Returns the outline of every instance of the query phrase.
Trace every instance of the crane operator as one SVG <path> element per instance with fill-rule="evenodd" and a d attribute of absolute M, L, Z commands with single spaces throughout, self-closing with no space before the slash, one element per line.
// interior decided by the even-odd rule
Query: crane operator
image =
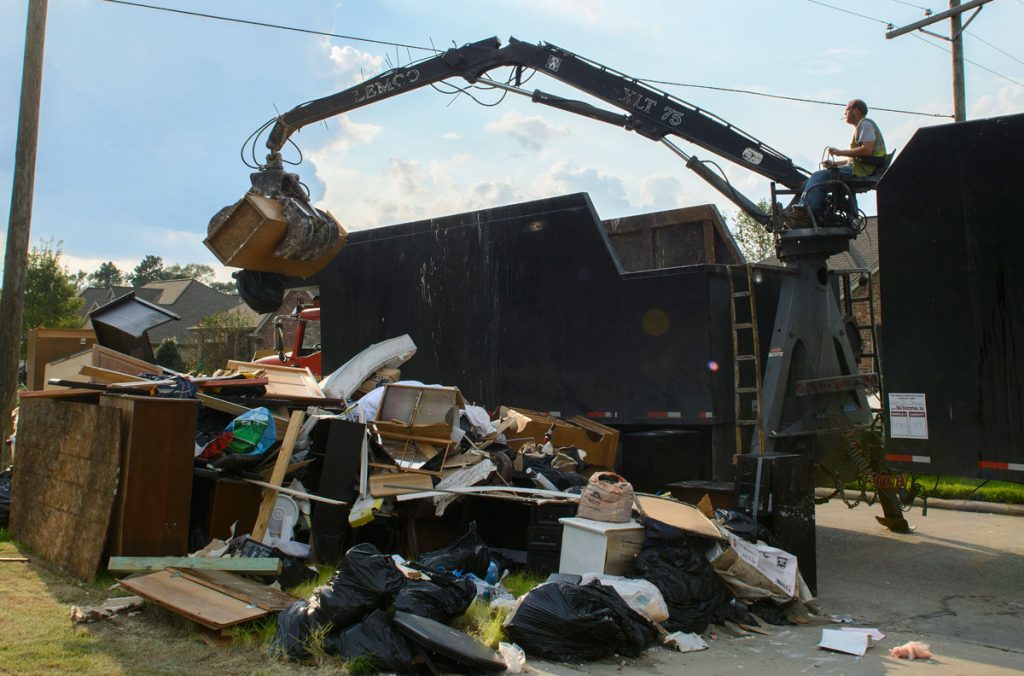
<path fill-rule="evenodd" d="M 826 150 L 831 158 L 840 157 L 849 159 L 839 160 L 831 159 L 823 164 L 824 169 L 814 172 L 807 180 L 800 195 L 785 211 L 786 218 L 801 223 L 810 223 L 808 212 L 813 212 L 815 219 L 819 222 L 823 215 L 822 210 L 827 190 L 821 185 L 832 180 L 834 171 L 840 180 L 851 177 L 860 178 L 871 176 L 885 160 L 887 153 L 883 136 L 877 124 L 867 117 L 868 108 L 863 100 L 853 99 L 846 106 L 844 116 L 846 122 L 856 128 L 848 150 L 830 147 Z"/>

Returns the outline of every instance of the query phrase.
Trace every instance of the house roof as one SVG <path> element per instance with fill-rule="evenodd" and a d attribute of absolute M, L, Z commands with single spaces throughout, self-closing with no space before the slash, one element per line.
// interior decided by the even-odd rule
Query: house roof
<path fill-rule="evenodd" d="M 236 308 L 241 304 L 238 297 L 220 292 L 194 279 L 177 279 L 151 282 L 142 287 L 111 287 L 107 288 L 89 287 L 78 294 L 84 301 L 80 314 L 84 323 L 91 311 L 133 291 L 137 297 L 172 311 L 179 316 L 180 320 L 156 327 L 148 332 L 151 342 L 157 343 L 166 338 L 173 337 L 182 342 L 187 342 L 187 329 L 197 324 L 203 317 Z"/>

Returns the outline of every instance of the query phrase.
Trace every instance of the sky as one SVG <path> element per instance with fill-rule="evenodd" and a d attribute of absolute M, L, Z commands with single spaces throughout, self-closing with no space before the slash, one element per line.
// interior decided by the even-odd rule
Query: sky
<path fill-rule="evenodd" d="M 657 85 L 665 91 L 726 120 L 813 171 L 827 146 L 846 146 L 853 130 L 842 121 L 843 103 L 856 96 L 866 101 L 890 148 L 902 148 L 919 127 L 949 123 L 953 105 L 948 43 L 920 33 L 886 40 L 886 21 L 900 27 L 949 7 L 945 1 L 863 0 L 673 0 L 417 1 L 409 0 L 148 0 L 148 4 L 408 45 L 399 47 L 200 18 L 96 0 L 49 0 L 31 242 L 59 241 L 69 269 L 91 271 L 109 259 L 128 272 L 147 254 L 159 255 L 166 264 L 209 263 L 222 281 L 230 274 L 202 244 L 210 217 L 249 189 L 249 170 L 239 156 L 244 141 L 261 123 L 305 101 L 331 94 L 396 65 L 432 55 L 414 47 L 445 49 L 493 36 L 554 44 L 628 75 L 702 87 Z M 304 158 L 297 169 L 318 207 L 325 208 L 351 231 L 582 191 L 589 193 L 600 217 L 611 218 L 712 202 L 731 218 L 738 209 L 698 178 L 669 150 L 636 134 L 510 95 L 493 108 L 426 87 L 311 126 L 293 136 Z M 1018 39 L 1024 24 L 1024 0 L 992 0 L 968 26 L 964 42 L 968 119 L 1024 112 L 1024 49 Z M 9 215 L 28 0 L 0 0 L 0 207 Z M 680 140 L 683 150 L 717 162 L 737 189 L 755 200 L 770 196 L 768 181 Z M 582 93 L 539 75 L 526 86 L 598 104 Z M 839 104 L 827 105 L 706 89 L 727 88 Z M 479 102 L 494 103 L 494 92 L 479 92 Z M 948 36 L 948 20 L 929 29 Z M 284 157 L 296 161 L 299 151 L 290 147 Z M 873 199 L 860 205 L 872 215 Z M 880 107 L 926 114 L 886 112 Z"/>

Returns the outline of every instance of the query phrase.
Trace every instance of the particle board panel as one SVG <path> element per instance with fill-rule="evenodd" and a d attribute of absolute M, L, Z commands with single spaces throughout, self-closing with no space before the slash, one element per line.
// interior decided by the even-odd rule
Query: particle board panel
<path fill-rule="evenodd" d="M 43 365 L 41 372 L 42 376 L 42 385 L 38 388 L 31 388 L 35 390 L 51 391 L 65 389 L 64 386 L 50 385 L 49 380 L 81 380 L 80 375 L 82 367 L 91 363 L 93 358 L 90 349 L 79 353 L 52 361 Z"/>
<path fill-rule="evenodd" d="M 90 580 L 95 576 L 101 561 L 118 483 L 121 419 L 117 411 L 93 405 L 41 397 L 22 399 L 19 419 L 17 453 L 18 471 L 14 473 L 12 485 L 11 533 L 14 538 L 30 547 L 38 556 L 79 579 Z"/>
<path fill-rule="evenodd" d="M 92 349 L 92 366 L 135 376 L 146 374 L 160 374 L 164 371 L 159 366 L 100 345 L 94 345 Z"/>
<path fill-rule="evenodd" d="M 165 570 L 120 581 L 121 586 L 146 599 L 202 625 L 217 630 L 269 615 L 269 611 L 258 607 L 170 570 Z"/>

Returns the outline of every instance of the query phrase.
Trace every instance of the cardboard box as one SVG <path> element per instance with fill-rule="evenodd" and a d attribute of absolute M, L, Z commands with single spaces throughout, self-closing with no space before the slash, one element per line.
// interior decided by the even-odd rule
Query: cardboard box
<path fill-rule="evenodd" d="M 551 443 L 556 447 L 573 446 L 586 452 L 585 462 L 600 467 L 610 467 L 614 464 L 619 442 L 619 431 L 596 422 L 582 416 L 575 416 L 567 421 L 552 417 L 543 413 L 521 408 L 502 407 L 502 418 L 511 415 L 516 419 L 516 425 L 505 432 L 507 438 L 530 437 L 535 443 L 543 443 L 545 434 L 554 426 Z M 517 442 L 514 446 L 522 445 Z"/>

